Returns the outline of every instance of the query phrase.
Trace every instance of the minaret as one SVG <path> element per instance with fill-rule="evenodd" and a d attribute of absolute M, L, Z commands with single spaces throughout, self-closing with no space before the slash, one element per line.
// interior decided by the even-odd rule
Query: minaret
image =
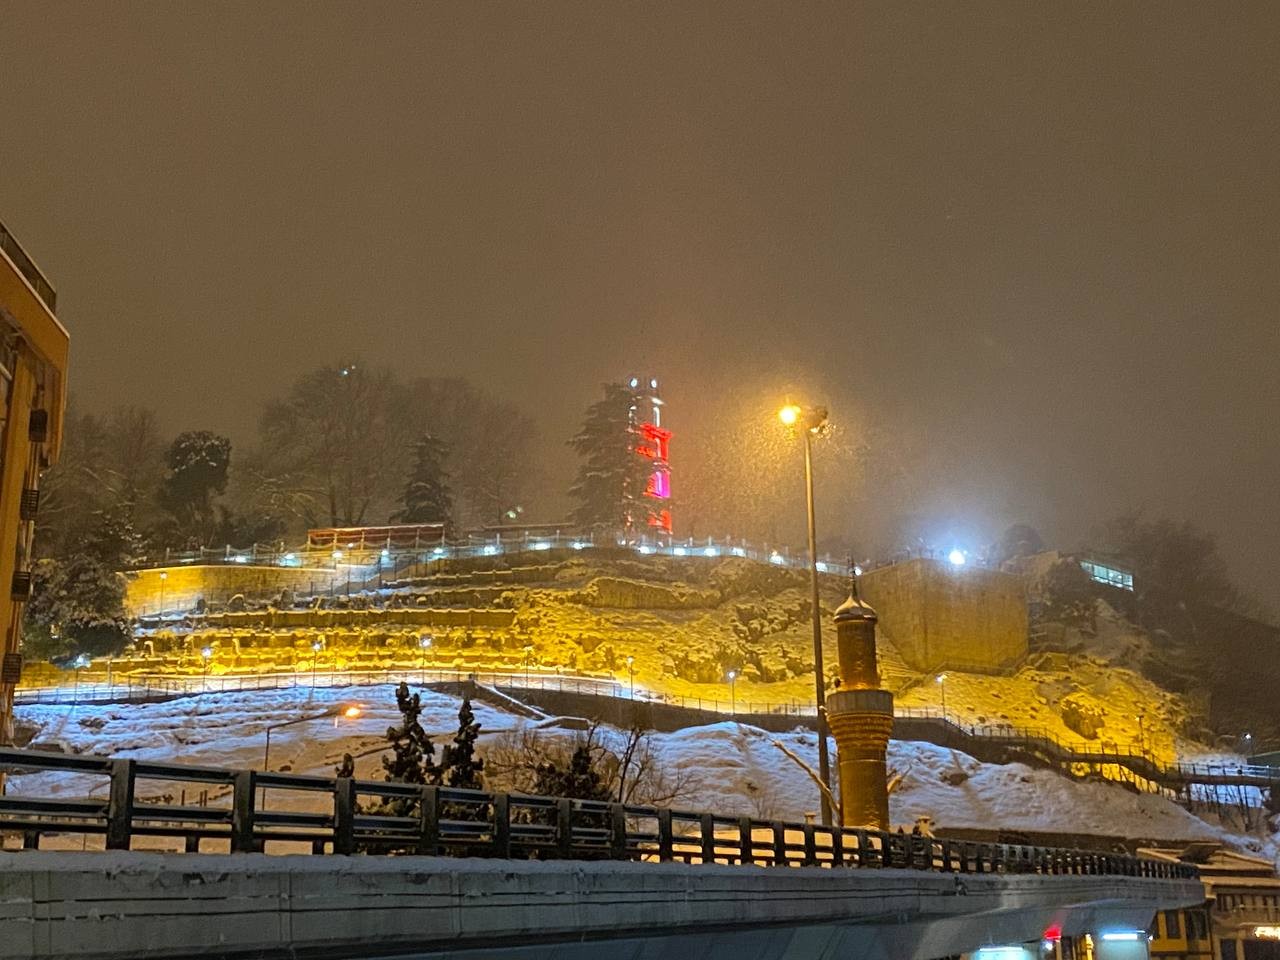
<path fill-rule="evenodd" d="M 878 618 L 874 610 L 858 597 L 856 576 L 851 575 L 850 597 L 835 611 L 840 678 L 838 690 L 825 698 L 828 723 L 837 744 L 841 803 L 844 826 L 887 830 L 889 826 L 886 751 L 893 724 L 893 701 L 891 693 L 880 688 L 876 649 L 876 626 Z"/>

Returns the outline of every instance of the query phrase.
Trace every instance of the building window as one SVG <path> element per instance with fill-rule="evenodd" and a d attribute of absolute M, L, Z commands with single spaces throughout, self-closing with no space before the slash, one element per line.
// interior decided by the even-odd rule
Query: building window
<path fill-rule="evenodd" d="M 1091 578 L 1099 583 L 1132 592 L 1134 590 L 1132 574 L 1126 571 L 1091 561 L 1081 560 L 1080 565 Z"/>
<path fill-rule="evenodd" d="M 1165 928 L 1167 938 L 1172 939 L 1177 939 L 1181 937 L 1181 926 L 1179 912 L 1175 910 L 1167 910 L 1164 915 Z"/>
<path fill-rule="evenodd" d="M 1236 939 L 1220 939 L 1220 950 L 1221 960 L 1239 960 L 1239 954 Z"/>

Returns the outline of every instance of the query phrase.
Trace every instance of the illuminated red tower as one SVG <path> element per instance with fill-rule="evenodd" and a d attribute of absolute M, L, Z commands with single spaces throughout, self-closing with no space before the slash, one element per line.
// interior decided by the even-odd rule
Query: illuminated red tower
<path fill-rule="evenodd" d="M 647 525 L 660 535 L 672 534 L 672 520 L 669 501 L 671 495 L 668 451 L 671 432 L 662 427 L 662 409 L 664 405 L 660 397 L 657 378 L 644 379 L 633 377 L 628 381 L 633 394 L 630 412 L 630 428 L 635 437 L 635 453 L 652 463 L 653 472 L 649 476 L 645 496 L 649 499 Z"/>

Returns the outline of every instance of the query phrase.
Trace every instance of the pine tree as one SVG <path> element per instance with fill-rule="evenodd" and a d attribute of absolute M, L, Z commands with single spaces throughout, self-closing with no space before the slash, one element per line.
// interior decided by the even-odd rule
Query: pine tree
<path fill-rule="evenodd" d="M 445 746 L 442 765 L 448 786 L 466 789 L 482 789 L 481 773 L 485 762 L 475 756 L 475 746 L 481 726 L 475 720 L 469 698 L 465 698 L 458 713 L 459 725 L 452 745 Z"/>
<path fill-rule="evenodd" d="M 410 695 L 407 683 L 401 682 L 396 691 L 396 701 L 402 720 L 400 726 L 387 728 L 386 740 L 391 744 L 392 756 L 382 758 L 386 781 L 419 785 L 440 784 L 443 767 L 433 764 L 435 746 L 419 721 L 421 710 L 421 696 L 417 693 Z M 371 813 L 394 816 L 416 816 L 418 801 L 406 798 L 396 798 L 370 809 Z"/>
<path fill-rule="evenodd" d="M 395 516 L 399 522 L 419 524 L 428 523 L 451 523 L 453 506 L 452 492 L 448 485 L 445 464 L 449 451 L 449 445 L 425 432 L 414 444 L 414 462 L 402 497 L 403 509 Z"/>
<path fill-rule="evenodd" d="M 542 796 L 567 797 L 586 800 L 611 800 L 610 791 L 597 770 L 590 739 L 578 744 L 569 759 L 567 768 L 562 769 L 552 760 L 546 760 L 537 767 L 534 794 Z"/>
<path fill-rule="evenodd" d="M 647 512 L 643 501 L 651 471 L 645 460 L 636 454 L 633 415 L 634 398 L 631 390 L 618 382 L 604 386 L 604 397 L 589 407 L 581 430 L 569 443 L 582 459 L 570 494 L 578 501 L 571 518 L 581 526 L 609 532 L 624 533 L 643 528 Z"/>

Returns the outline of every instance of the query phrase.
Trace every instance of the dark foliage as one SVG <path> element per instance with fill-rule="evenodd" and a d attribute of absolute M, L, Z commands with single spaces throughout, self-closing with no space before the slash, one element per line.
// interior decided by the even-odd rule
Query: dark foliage
<path fill-rule="evenodd" d="M 398 522 L 411 524 L 438 523 L 451 524 L 453 511 L 453 499 L 445 467 L 449 452 L 448 444 L 425 433 L 414 444 L 414 457 L 408 481 L 402 497 L 403 509 L 394 517 Z"/>

